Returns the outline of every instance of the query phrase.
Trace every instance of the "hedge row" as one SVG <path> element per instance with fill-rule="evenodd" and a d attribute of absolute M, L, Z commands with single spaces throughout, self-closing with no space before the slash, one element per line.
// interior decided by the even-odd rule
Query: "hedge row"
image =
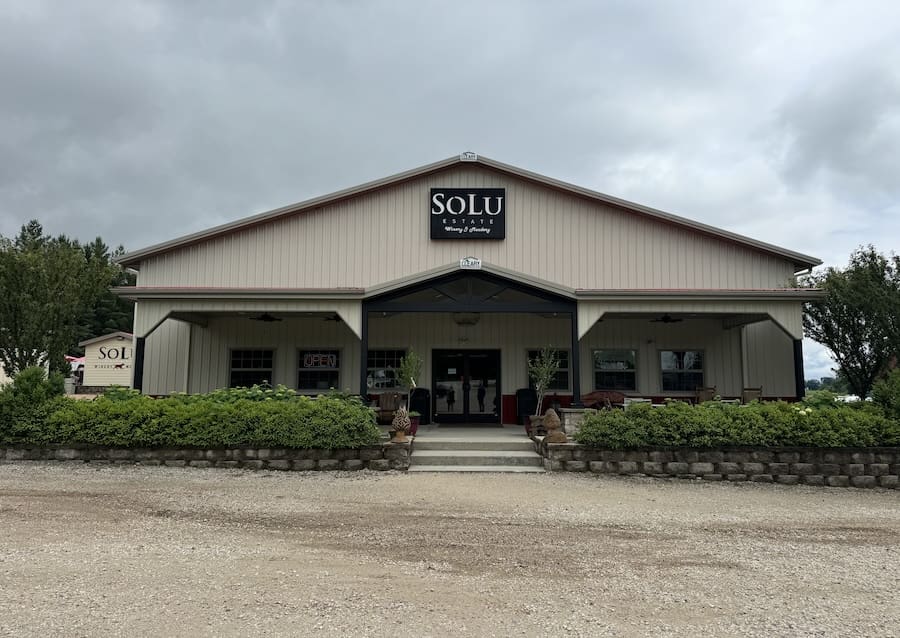
<path fill-rule="evenodd" d="M 0 390 L 0 444 L 58 445 L 98 445 L 136 447 L 171 446 L 223 447 L 228 446 L 287 447 L 306 449 L 354 448 L 378 443 L 381 435 L 370 410 L 354 397 L 338 394 L 309 398 L 284 387 L 219 390 L 206 395 L 176 395 L 163 399 L 152 399 L 128 389 L 114 389 L 95 401 L 75 401 L 59 396 L 63 388 L 59 378 L 46 379 L 39 368 L 21 372 L 12 384 Z M 710 447 L 747 445 L 758 446 L 857 447 L 900 445 L 900 371 L 895 371 L 876 387 L 874 402 L 850 406 L 838 403 L 827 393 L 812 393 L 802 404 L 756 403 L 744 407 L 711 402 L 696 406 L 674 402 L 662 409 L 640 404 L 626 409 L 588 413 L 575 440 L 583 445 L 619 449 L 649 446 Z"/>
<path fill-rule="evenodd" d="M 575 439 L 580 444 L 611 449 L 630 449 L 648 446 L 678 446 L 702 448 L 729 446 L 867 447 L 900 445 L 900 422 L 885 417 L 881 409 L 870 405 L 815 408 L 802 404 L 774 403 L 754 403 L 743 407 L 712 402 L 694 406 L 674 401 L 662 409 L 643 404 L 634 405 L 625 410 L 604 410 L 587 414 Z"/>
<path fill-rule="evenodd" d="M 313 397 L 300 396 L 283 388 L 257 388 L 221 391 L 207 395 L 176 395 L 162 399 L 152 399 L 127 390 L 116 390 L 93 401 L 77 401 L 59 397 L 49 397 L 29 405 L 13 387 L 0 395 L 0 444 L 65 445 L 95 445 L 137 447 L 170 446 L 241 446 L 319 449 L 355 448 L 378 443 L 381 435 L 371 411 L 357 399 L 340 395 Z"/>

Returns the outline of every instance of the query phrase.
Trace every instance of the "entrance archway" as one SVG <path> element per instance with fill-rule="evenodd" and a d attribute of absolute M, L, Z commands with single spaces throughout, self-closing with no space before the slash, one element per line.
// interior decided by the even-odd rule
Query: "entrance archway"
<path fill-rule="evenodd" d="M 369 320 L 374 316 L 387 317 L 400 313 L 443 313 L 452 316 L 456 323 L 471 321 L 477 323 L 479 315 L 491 313 L 525 314 L 569 318 L 571 355 L 572 405 L 580 405 L 580 395 L 577 300 L 511 278 L 484 271 L 459 270 L 364 299 L 362 305 L 362 322 L 360 392 L 365 396 L 368 392 L 366 363 L 369 352 Z M 443 408 L 444 414 L 453 414 L 462 409 L 461 417 L 477 421 L 489 418 L 499 420 L 502 401 L 498 398 L 496 410 L 471 410 L 473 406 L 479 408 L 479 384 L 484 381 L 472 378 L 487 371 L 471 372 L 472 361 L 468 360 L 465 349 L 458 349 L 457 354 L 460 358 L 460 366 L 447 364 L 442 374 L 448 377 L 453 369 L 459 388 L 454 387 L 454 393 L 465 391 L 467 396 L 454 396 L 452 406 L 446 405 L 446 392 L 451 386 L 448 382 L 441 389 L 438 379 L 432 378 L 432 409 Z M 433 358 L 425 363 L 434 372 L 435 356 L 451 356 L 444 346 L 433 344 L 436 352 L 421 353 Z M 500 394 L 499 379 L 504 376 L 503 370 L 497 370 L 495 394 Z M 489 379 L 484 392 L 486 398 L 491 389 Z M 443 388 L 444 393 L 439 404 L 437 396 Z M 523 349 L 535 344 L 517 344 Z M 476 361 L 476 367 L 484 362 Z M 465 372 L 467 362 L 470 369 Z M 460 403 L 467 398 L 467 404 Z"/>

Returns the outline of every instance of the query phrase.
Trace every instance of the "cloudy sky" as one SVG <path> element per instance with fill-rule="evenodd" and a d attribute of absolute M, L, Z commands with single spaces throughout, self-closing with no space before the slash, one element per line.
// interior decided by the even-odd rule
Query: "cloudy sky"
<path fill-rule="evenodd" d="M 277 1 L 4 0 L 0 5 L 0 234 L 12 236 L 27 219 L 39 218 L 47 231 L 136 248 L 472 150 L 495 159 L 820 257 L 828 265 L 843 266 L 854 247 L 871 242 L 884 253 L 900 246 L 900 3 L 893 1 L 560 1 Z M 831 364 L 822 349 L 807 344 L 807 377 L 826 375 Z"/>

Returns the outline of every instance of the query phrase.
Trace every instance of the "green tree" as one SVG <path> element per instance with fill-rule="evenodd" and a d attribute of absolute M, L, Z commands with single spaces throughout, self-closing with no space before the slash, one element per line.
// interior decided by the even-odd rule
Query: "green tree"
<path fill-rule="evenodd" d="M 885 257 L 871 246 L 857 249 L 851 256 L 847 268 L 843 270 L 833 268 L 807 277 L 806 284 L 824 290 L 824 299 L 807 304 L 804 320 L 804 326 L 808 335 L 828 348 L 839 367 L 839 376 L 843 377 L 854 394 L 866 398 L 874 383 L 887 369 L 889 363 L 900 351 L 900 260 L 897 256 Z"/>
<path fill-rule="evenodd" d="M 540 415 L 542 403 L 544 395 L 551 384 L 560 366 L 560 361 L 556 350 L 549 347 L 544 347 L 539 352 L 537 357 L 528 361 L 528 373 L 536 391 L 537 401 L 535 416 Z"/>
<path fill-rule="evenodd" d="M 828 391 L 836 394 L 843 395 L 850 394 L 851 391 L 846 379 L 842 373 L 838 372 L 837 377 L 823 377 L 819 380 L 821 386 L 817 389 Z"/>
<path fill-rule="evenodd" d="M 407 392 L 407 406 L 412 395 L 412 390 L 417 386 L 423 363 L 421 358 L 411 347 L 407 354 L 405 354 L 399 363 L 397 370 L 398 380 L 401 387 L 406 388 Z"/>
<path fill-rule="evenodd" d="M 113 293 L 109 288 L 105 288 L 96 301 L 81 317 L 76 341 L 69 346 L 68 353 L 73 354 L 83 354 L 83 348 L 79 347 L 77 342 L 118 331 L 130 332 L 133 328 L 134 303 Z M 114 272 L 111 286 L 135 286 L 135 275 L 115 265 L 114 260 L 125 252 L 121 245 L 111 254 L 108 247 L 98 236 L 92 243 L 84 245 L 85 258 L 89 261 L 96 259 Z"/>
<path fill-rule="evenodd" d="M 16 239 L 0 238 L 0 361 L 9 374 L 13 375 L 29 367 L 48 365 L 51 370 L 68 372 L 64 356 L 79 336 L 79 325 L 82 318 L 115 280 L 119 269 L 94 252 L 86 250 L 76 241 L 62 235 L 55 238 L 45 235 L 40 223 L 33 220 L 23 226 Z"/>

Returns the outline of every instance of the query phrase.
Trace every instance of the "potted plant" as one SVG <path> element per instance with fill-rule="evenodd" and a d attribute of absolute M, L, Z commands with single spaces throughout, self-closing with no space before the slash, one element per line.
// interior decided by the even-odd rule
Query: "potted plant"
<path fill-rule="evenodd" d="M 408 413 L 410 424 L 409 435 L 415 436 L 417 432 L 418 427 L 420 423 L 421 414 L 416 411 L 409 411 Z"/>
<path fill-rule="evenodd" d="M 544 396 L 559 369 L 560 363 L 556 350 L 549 347 L 544 347 L 539 352 L 537 357 L 528 361 L 528 373 L 537 397 L 535 414 L 530 419 L 531 426 L 528 433 L 535 432 L 537 427 L 539 434 L 542 427 L 542 420 L 541 409 Z"/>
<path fill-rule="evenodd" d="M 407 395 L 407 410 L 410 406 L 409 401 L 411 397 L 412 390 L 416 388 L 423 364 L 422 359 L 411 347 L 407 354 L 404 355 L 400 361 L 397 370 L 397 380 L 400 386 L 406 389 Z"/>

